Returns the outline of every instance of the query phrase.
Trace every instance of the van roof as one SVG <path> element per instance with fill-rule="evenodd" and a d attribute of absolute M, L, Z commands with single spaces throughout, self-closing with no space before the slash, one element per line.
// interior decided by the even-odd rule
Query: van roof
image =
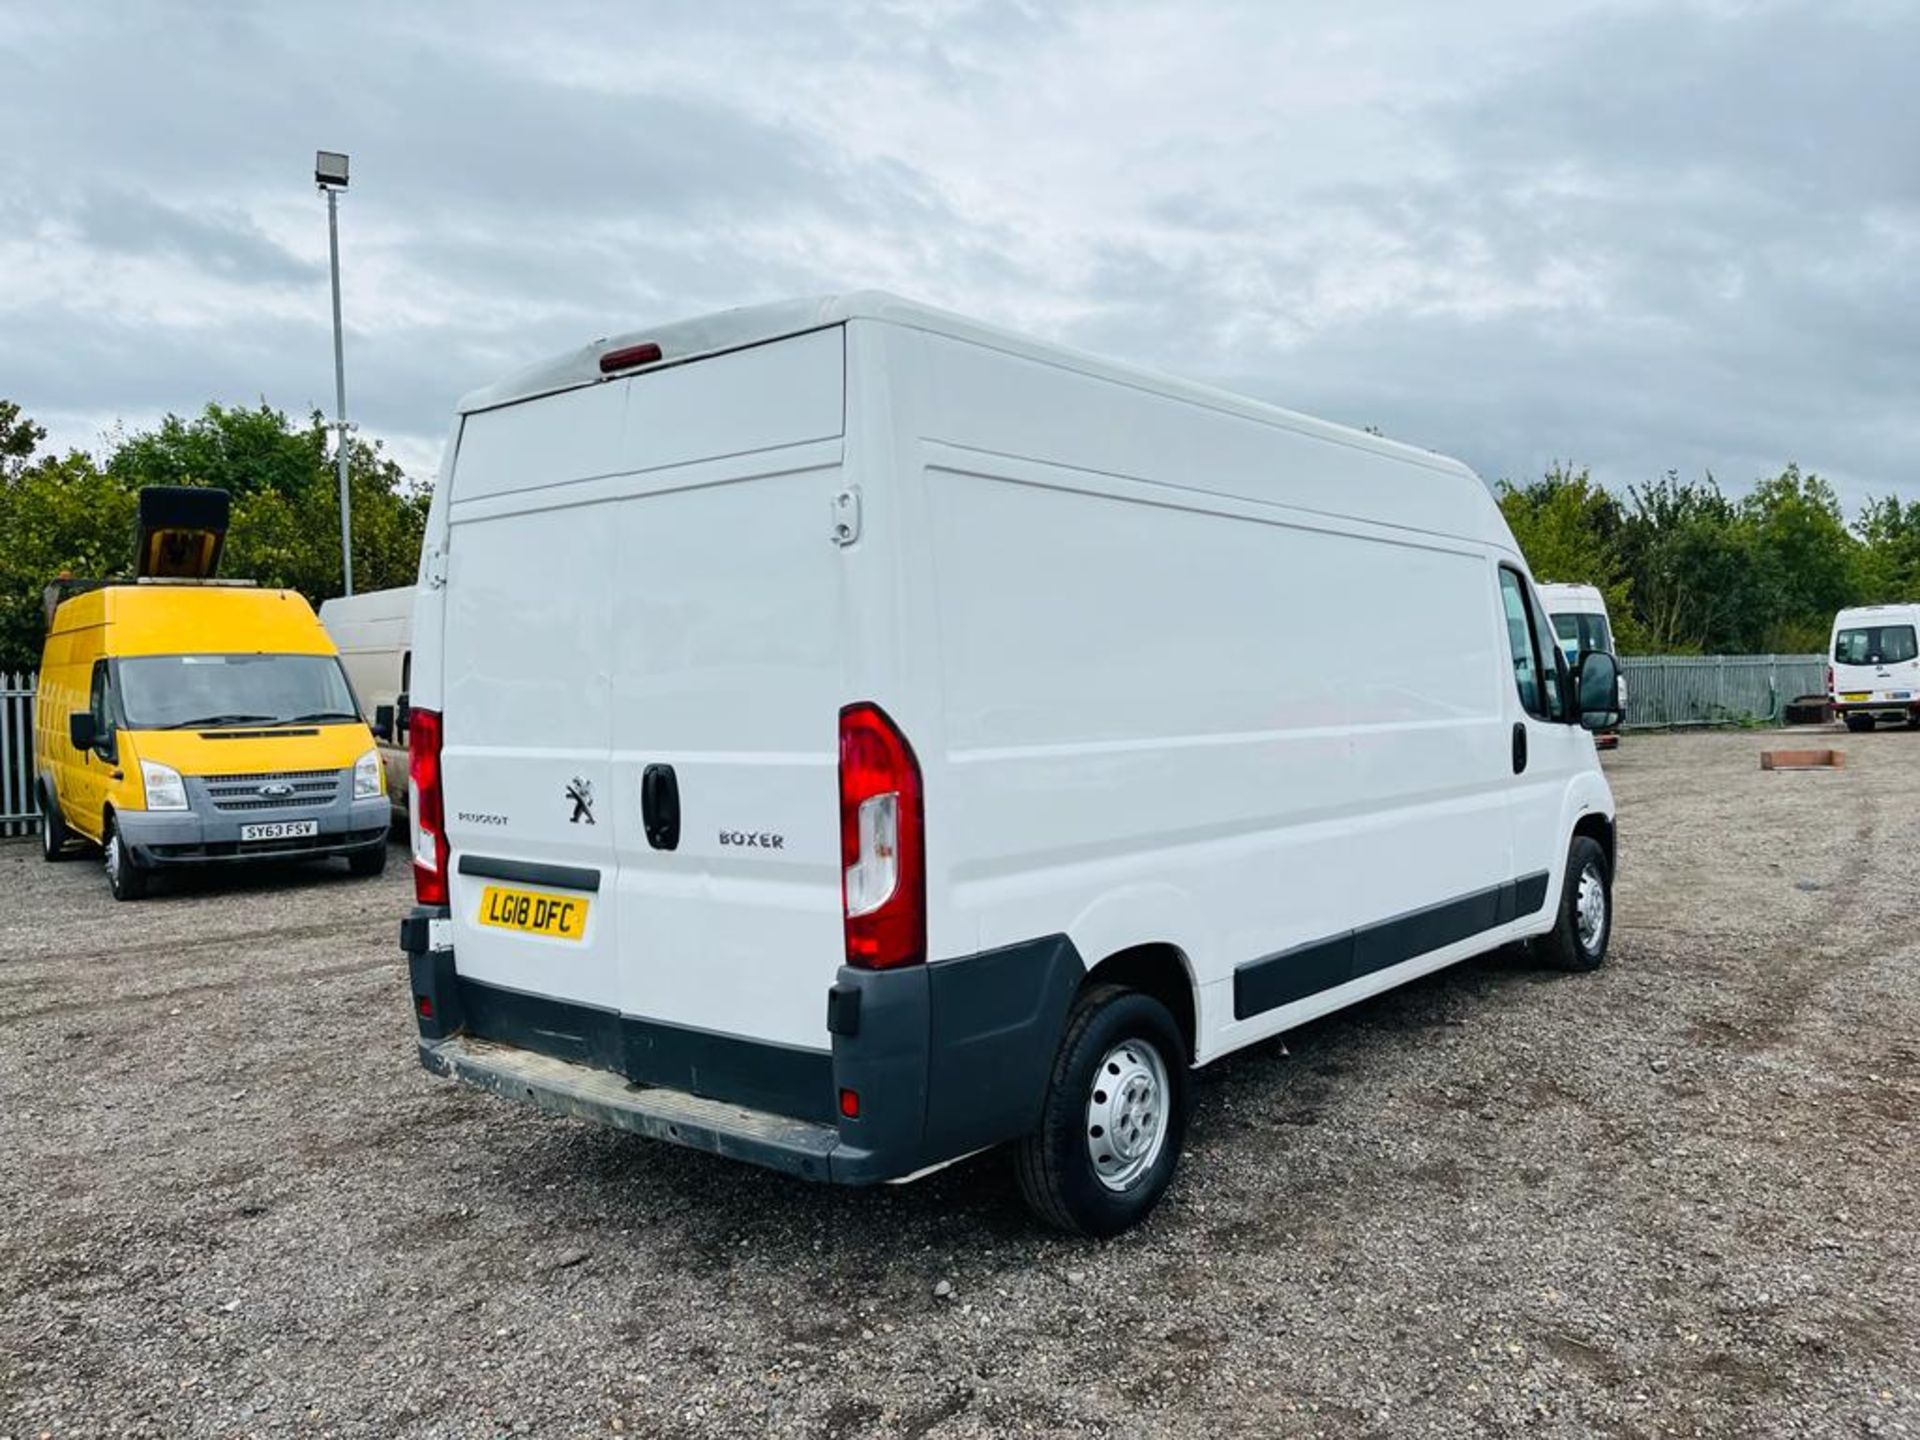
<path fill-rule="evenodd" d="M 117 656 L 194 653 L 259 653 L 334 654 L 336 649 L 306 600 L 298 591 L 220 586 L 113 584 L 74 596 L 57 606 L 49 633 L 61 633 L 104 625 L 111 631 L 104 650 Z"/>
<path fill-rule="evenodd" d="M 1604 598 L 1597 586 L 1579 582 L 1538 582 L 1538 588 L 1544 601 L 1562 600 L 1572 602 L 1587 602 L 1604 606 Z"/>
<path fill-rule="evenodd" d="M 860 319 L 893 324 L 976 343 L 1009 353 L 1280 423 L 1301 432 L 1386 453 L 1437 469 L 1472 477 L 1470 468 L 1449 457 L 1253 400 L 1212 387 L 1104 359 L 1070 347 L 1039 341 L 885 292 L 868 290 L 742 307 L 617 334 L 535 364 L 495 384 L 467 393 L 456 408 L 463 415 L 617 378 L 624 379 L 654 369 Z M 658 344 L 664 357 L 653 365 L 622 369 L 612 378 L 600 372 L 599 359 L 606 352 L 649 342 Z"/>
<path fill-rule="evenodd" d="M 1863 606 L 1847 607 L 1837 612 L 1835 622 L 1836 626 L 1850 618 L 1870 618 L 1892 612 L 1910 614 L 1920 607 L 1913 603 L 1890 602 Z"/>

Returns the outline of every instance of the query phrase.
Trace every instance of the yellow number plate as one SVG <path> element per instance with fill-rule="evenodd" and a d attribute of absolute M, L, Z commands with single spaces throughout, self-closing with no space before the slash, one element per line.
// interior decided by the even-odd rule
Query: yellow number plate
<path fill-rule="evenodd" d="M 1851 703 L 1867 701 L 1870 697 L 1870 692 L 1844 692 L 1840 697 L 1843 702 Z"/>
<path fill-rule="evenodd" d="M 479 923 L 493 927 L 566 940 L 579 940 L 584 934 L 589 904 L 585 897 L 524 890 L 492 885 L 483 888 L 478 915 Z"/>

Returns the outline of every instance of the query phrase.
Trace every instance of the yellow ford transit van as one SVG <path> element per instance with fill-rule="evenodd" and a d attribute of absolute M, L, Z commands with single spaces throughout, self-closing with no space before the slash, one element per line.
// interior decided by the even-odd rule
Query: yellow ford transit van
<path fill-rule="evenodd" d="M 150 574 L 130 582 L 80 582 L 52 587 L 35 719 L 35 763 L 46 858 L 63 859 L 82 841 L 100 847 L 113 896 L 123 900 L 142 896 L 156 870 L 262 859 L 344 856 L 355 875 L 377 875 L 385 865 L 390 805 L 379 755 L 331 640 L 299 593 L 207 579 Z"/>

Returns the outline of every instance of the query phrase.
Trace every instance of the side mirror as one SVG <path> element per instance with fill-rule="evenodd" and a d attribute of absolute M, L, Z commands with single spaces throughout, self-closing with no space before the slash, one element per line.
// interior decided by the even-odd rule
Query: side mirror
<path fill-rule="evenodd" d="M 391 704 L 376 705 L 371 726 L 372 733 L 377 740 L 391 743 L 394 737 L 395 706 Z"/>
<path fill-rule="evenodd" d="M 1591 732 L 1615 729 L 1624 721 L 1624 712 L 1620 705 L 1620 674 L 1617 660 L 1611 653 L 1596 651 L 1585 656 L 1576 670 L 1574 680 L 1579 723 Z"/>
<path fill-rule="evenodd" d="M 396 742 L 406 741 L 410 718 L 410 701 L 408 693 L 402 692 L 396 697 L 393 719 L 393 735 Z"/>
<path fill-rule="evenodd" d="M 69 715 L 69 739 L 74 749 L 84 751 L 93 749 L 98 739 L 93 715 L 89 712 L 74 712 Z"/>

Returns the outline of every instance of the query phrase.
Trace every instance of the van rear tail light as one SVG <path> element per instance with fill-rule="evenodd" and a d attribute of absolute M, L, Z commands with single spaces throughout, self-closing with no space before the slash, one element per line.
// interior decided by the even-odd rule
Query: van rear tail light
<path fill-rule="evenodd" d="M 863 968 L 882 969 L 922 963 L 926 956 L 924 821 L 920 768 L 905 737 L 880 707 L 862 702 L 841 710 L 839 745 L 840 818 L 846 963 Z"/>
<path fill-rule="evenodd" d="M 448 845 L 444 825 L 444 803 L 441 772 L 442 716 L 437 711 L 415 708 L 410 711 L 408 731 L 409 757 L 409 795 L 413 840 L 413 863 L 417 903 L 425 905 L 448 904 Z"/>
<path fill-rule="evenodd" d="M 1835 679 L 1833 666 L 1830 664 L 1825 667 L 1825 682 L 1826 690 L 1829 696 L 1835 694 Z"/>

